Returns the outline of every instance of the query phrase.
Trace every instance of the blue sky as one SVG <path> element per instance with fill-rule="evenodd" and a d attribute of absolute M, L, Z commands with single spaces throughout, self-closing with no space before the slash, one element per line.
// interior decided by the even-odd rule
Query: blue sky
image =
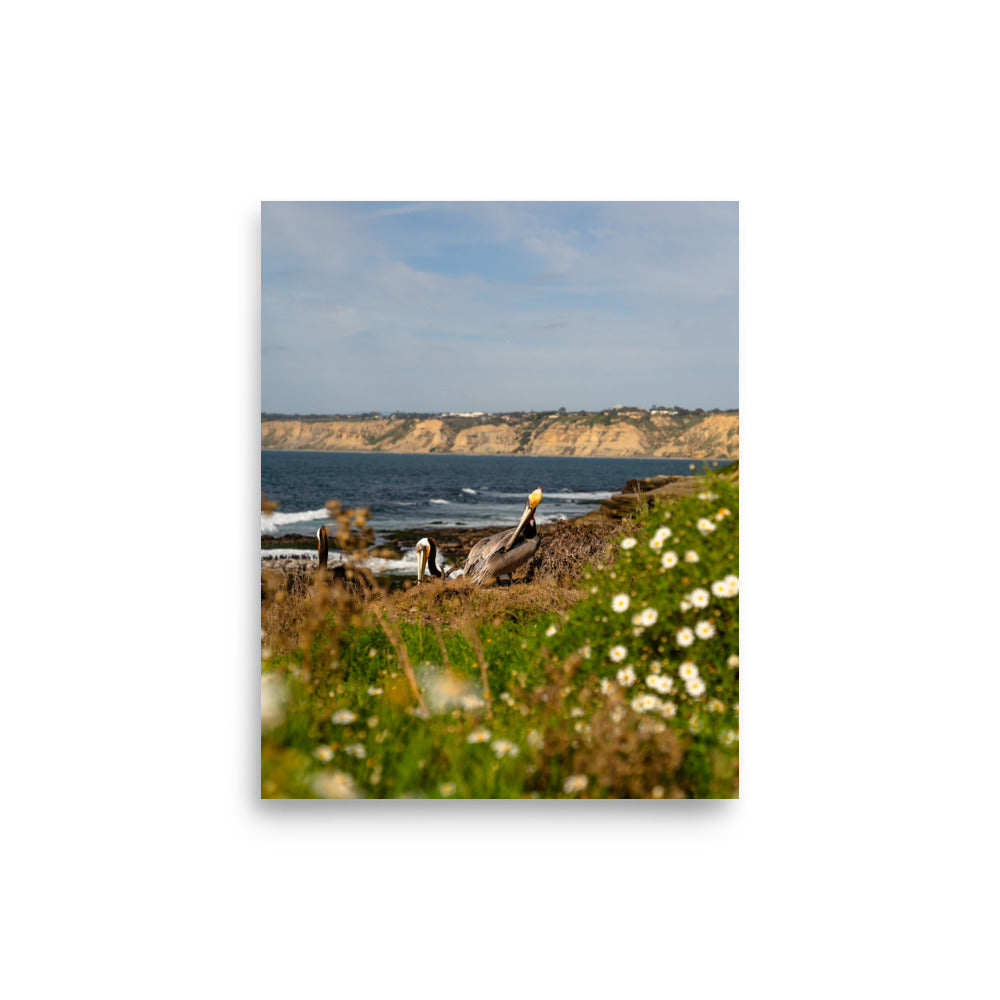
<path fill-rule="evenodd" d="M 738 206 L 736 202 L 320 202 L 263 202 L 261 232 L 261 409 L 269 413 L 333 413 L 417 411 L 597 410 L 618 404 L 734 408 L 738 406 Z"/>

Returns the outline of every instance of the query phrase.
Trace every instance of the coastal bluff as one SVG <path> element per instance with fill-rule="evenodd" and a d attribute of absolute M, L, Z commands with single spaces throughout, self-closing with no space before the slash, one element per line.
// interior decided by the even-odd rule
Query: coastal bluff
<path fill-rule="evenodd" d="M 609 411 L 482 414 L 320 416 L 261 415 L 261 449 L 289 450 L 587 457 L 634 457 L 738 460 L 739 454 L 739 415 L 737 411 L 613 409 Z"/>

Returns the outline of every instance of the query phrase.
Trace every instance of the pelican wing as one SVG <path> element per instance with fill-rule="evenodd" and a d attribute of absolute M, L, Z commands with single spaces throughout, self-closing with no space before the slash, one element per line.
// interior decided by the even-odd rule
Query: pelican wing
<path fill-rule="evenodd" d="M 466 562 L 465 575 L 478 584 L 500 576 L 511 574 L 527 562 L 534 554 L 540 542 L 539 536 L 521 538 L 515 545 L 505 552 L 503 548 L 510 535 L 509 531 L 504 531 L 482 540 L 474 546 Z"/>

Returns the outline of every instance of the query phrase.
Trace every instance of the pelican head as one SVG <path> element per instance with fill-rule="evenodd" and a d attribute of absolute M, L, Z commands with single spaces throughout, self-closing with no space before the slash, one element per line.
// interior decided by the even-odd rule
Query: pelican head
<path fill-rule="evenodd" d="M 417 554 L 417 583 L 422 583 L 426 572 L 432 575 L 438 575 L 436 563 L 436 545 L 432 537 L 423 537 L 416 543 L 415 550 Z"/>
<path fill-rule="evenodd" d="M 543 495 L 541 488 L 536 488 L 529 496 L 519 522 L 504 546 L 503 551 L 508 551 L 515 543 L 527 524 L 533 519 L 535 509 L 540 504 Z"/>

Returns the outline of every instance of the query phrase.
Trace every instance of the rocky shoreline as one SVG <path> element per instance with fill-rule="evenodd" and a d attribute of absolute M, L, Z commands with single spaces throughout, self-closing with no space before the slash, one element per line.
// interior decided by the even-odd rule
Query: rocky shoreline
<path fill-rule="evenodd" d="M 576 518 L 538 525 L 538 530 L 542 540 L 553 533 L 569 530 L 577 531 L 590 526 L 598 528 L 617 522 L 660 499 L 689 495 L 703 488 L 704 480 L 699 476 L 658 476 L 650 478 L 629 480 L 622 491 L 601 502 L 600 506 Z M 478 528 L 433 528 L 433 536 L 440 552 L 452 562 L 463 557 L 477 541 L 502 529 L 503 525 Z M 280 549 L 301 550 L 304 558 L 317 550 L 315 535 L 289 534 L 281 536 L 261 535 L 261 551 Z M 389 533 L 390 545 L 371 551 L 370 555 L 396 560 L 426 532 L 414 530 Z M 723 474 L 738 476 L 738 461 L 725 467 Z"/>

